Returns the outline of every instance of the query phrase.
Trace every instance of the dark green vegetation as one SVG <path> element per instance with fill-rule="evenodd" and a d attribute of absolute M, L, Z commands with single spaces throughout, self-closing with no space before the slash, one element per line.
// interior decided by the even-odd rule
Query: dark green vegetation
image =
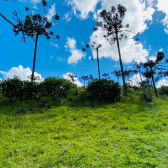
<path fill-rule="evenodd" d="M 127 88 L 128 92 L 127 97 L 121 97 L 109 103 L 103 102 L 96 103 L 92 101 L 92 97 L 88 89 L 96 83 L 96 81 L 90 83 L 87 88 L 76 88 L 70 81 L 71 85 L 65 80 L 51 77 L 44 80 L 46 81 L 39 84 L 35 83 L 27 82 L 23 88 L 31 88 L 39 86 L 43 86 L 44 90 L 43 95 L 39 92 L 28 94 L 28 98 L 23 96 L 23 101 L 19 101 L 16 96 L 10 101 L 6 96 L 4 91 L 0 93 L 0 166 L 4 168 L 16 168 L 20 167 L 33 168 L 76 167 L 87 167 L 134 168 L 140 167 L 143 168 L 156 168 L 154 167 L 166 168 L 168 164 L 168 117 L 167 113 L 168 109 L 168 98 L 166 94 L 167 87 L 162 87 L 162 89 L 158 89 L 159 97 L 157 98 L 154 97 L 154 90 L 151 91 L 153 102 L 147 103 L 143 98 L 143 90 L 140 88 Z M 65 91 L 65 95 L 60 94 L 60 87 L 54 86 L 63 86 Z M 105 85 L 107 82 L 105 79 L 97 82 Z M 14 83 L 18 83 L 19 79 L 13 79 Z M 114 85 L 118 87 L 117 83 L 111 82 Z M 8 80 L 8 82 L 13 80 Z M 48 86 L 48 91 L 46 86 Z"/>

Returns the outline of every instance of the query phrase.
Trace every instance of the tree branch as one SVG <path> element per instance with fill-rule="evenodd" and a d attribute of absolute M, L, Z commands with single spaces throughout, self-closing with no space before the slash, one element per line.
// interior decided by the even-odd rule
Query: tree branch
<path fill-rule="evenodd" d="M 12 22 L 7 19 L 4 15 L 0 13 L 0 17 L 1 16 L 9 23 L 13 26 L 15 26 Z"/>

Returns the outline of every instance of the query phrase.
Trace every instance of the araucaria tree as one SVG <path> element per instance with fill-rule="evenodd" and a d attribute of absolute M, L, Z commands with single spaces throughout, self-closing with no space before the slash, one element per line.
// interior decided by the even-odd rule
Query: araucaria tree
<path fill-rule="evenodd" d="M 107 31 L 107 34 L 103 36 L 109 41 L 109 42 L 111 45 L 117 42 L 117 46 L 118 50 L 120 64 L 122 76 L 123 83 L 125 94 L 127 93 L 125 81 L 123 66 L 122 61 L 121 55 L 120 48 L 119 40 L 122 40 L 124 37 L 126 40 L 127 36 L 125 33 L 125 31 L 132 32 L 132 31 L 122 29 L 125 27 L 125 28 L 129 28 L 129 24 L 126 24 L 124 27 L 122 24 L 122 20 L 124 19 L 125 13 L 127 9 L 123 6 L 120 3 L 117 8 L 117 9 L 113 6 L 112 6 L 110 11 L 108 12 L 105 10 L 104 9 L 101 13 L 100 11 L 100 16 L 103 20 L 103 22 L 99 21 L 95 22 L 97 23 L 97 27 L 94 27 L 93 30 L 97 31 L 99 26 L 101 28 L 106 31 Z"/>
<path fill-rule="evenodd" d="M 112 73 L 111 71 L 111 74 L 115 74 L 113 75 L 117 77 L 117 81 L 119 84 L 119 79 L 121 75 L 121 70 L 116 71 L 115 69 Z"/>
<path fill-rule="evenodd" d="M 156 60 L 154 61 L 150 60 L 145 63 L 144 62 L 144 67 L 149 69 L 150 70 L 146 70 L 144 73 L 144 76 L 147 78 L 151 78 L 152 80 L 153 85 L 156 97 L 158 97 L 157 88 L 156 90 L 155 82 L 156 82 L 164 76 L 166 76 L 166 74 L 167 70 L 164 67 L 166 66 L 162 65 L 161 61 L 165 58 L 165 54 L 162 52 L 158 52 L 156 55 Z M 157 74 L 156 78 L 155 75 L 155 74 Z"/>
<path fill-rule="evenodd" d="M 85 86 L 85 82 L 89 80 L 89 77 L 87 76 L 83 76 L 79 77 L 79 78 L 81 82 L 83 79 L 84 83 L 84 88 Z"/>
<path fill-rule="evenodd" d="M 93 44 L 91 46 L 88 44 L 86 44 L 86 48 L 90 48 L 89 47 L 91 48 L 91 52 L 92 51 L 96 50 L 97 58 L 98 69 L 99 81 L 101 79 L 100 75 L 100 71 L 99 58 L 99 48 L 103 46 L 101 44 L 97 45 L 96 46 L 96 42 L 93 42 Z M 84 48 L 82 48 L 83 51 L 88 51 Z M 94 60 L 94 58 L 91 59 Z"/>
<path fill-rule="evenodd" d="M 34 57 L 33 61 L 33 65 L 32 72 L 31 81 L 34 81 L 34 77 L 35 67 L 36 57 L 37 45 L 39 36 L 42 36 L 46 38 L 46 39 L 55 38 L 59 39 L 59 37 L 57 34 L 54 38 L 54 35 L 53 31 L 49 31 L 47 30 L 52 28 L 52 24 L 57 20 L 59 20 L 59 16 L 57 14 L 54 16 L 54 20 L 50 22 L 46 16 L 45 15 L 45 7 L 47 6 L 47 2 L 46 0 L 42 0 L 42 4 L 44 8 L 44 10 L 43 15 L 37 14 L 33 14 L 33 15 L 29 13 L 29 8 L 27 7 L 25 7 L 25 9 L 28 13 L 28 14 L 25 19 L 25 20 L 21 22 L 20 19 L 19 21 L 16 14 L 16 19 L 14 19 L 18 22 L 17 25 L 14 26 L 14 31 L 15 35 L 19 34 L 19 31 L 20 33 L 22 29 L 23 37 L 24 42 L 25 40 L 25 35 L 28 36 L 32 37 L 31 38 L 35 39 Z"/>

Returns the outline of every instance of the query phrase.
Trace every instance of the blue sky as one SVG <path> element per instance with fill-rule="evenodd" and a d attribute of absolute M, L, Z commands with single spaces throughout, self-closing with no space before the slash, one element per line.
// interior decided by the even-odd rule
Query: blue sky
<path fill-rule="evenodd" d="M 40 74 L 43 79 L 50 76 L 57 76 L 67 78 L 67 73 L 75 73 L 78 79 L 80 76 L 87 75 L 92 75 L 96 78 L 98 77 L 97 60 L 91 61 L 90 57 L 96 58 L 95 52 L 83 52 L 82 49 L 86 43 L 92 44 L 93 40 L 98 44 L 102 44 L 103 46 L 100 50 L 100 69 L 101 75 L 104 73 L 109 73 L 111 78 L 117 80 L 111 73 L 114 70 L 120 70 L 118 55 L 116 44 L 111 47 L 103 37 L 104 32 L 100 30 L 93 32 L 93 28 L 96 24 L 96 21 L 100 19 L 98 14 L 105 8 L 108 12 L 111 6 L 116 6 L 120 3 L 126 7 L 127 9 L 126 15 L 123 21 L 123 24 L 130 23 L 130 30 L 136 33 L 140 32 L 139 39 L 139 43 L 134 43 L 135 36 L 131 33 L 127 33 L 129 39 L 121 41 L 121 52 L 124 65 L 124 69 L 127 69 L 133 61 L 144 62 L 148 59 L 154 57 L 158 51 L 163 51 L 168 59 L 168 2 L 164 0 L 130 0 L 132 1 L 124 0 L 79 0 L 48 0 L 48 5 L 45 13 L 48 19 L 53 19 L 54 14 L 58 14 L 60 16 L 60 20 L 56 21 L 52 29 L 55 35 L 60 35 L 60 39 L 52 39 L 48 40 L 43 37 L 39 37 L 37 49 L 37 55 L 35 71 L 39 76 Z M 0 18 L 0 50 L 1 48 L 0 57 L 0 79 L 13 78 L 13 74 L 18 76 L 25 81 L 31 73 L 33 61 L 34 47 L 35 43 L 32 39 L 28 37 L 25 44 L 22 40 L 22 35 L 15 36 L 12 30 L 12 26 L 1 17 Z M 0 1 L 0 12 L 11 21 L 15 23 L 13 19 L 12 11 L 16 10 L 18 13 L 18 17 L 23 20 L 27 14 L 25 10 L 25 6 L 29 7 L 31 13 L 38 13 L 43 14 L 43 8 L 40 0 L 17 0 L 14 4 L 10 1 Z M 166 78 L 158 82 L 158 87 L 163 84 L 168 85 L 168 80 Z M 133 83 L 136 85 L 139 78 L 138 74 L 137 76 L 132 76 Z M 75 82 L 80 86 L 80 81 Z M 121 78 L 119 83 L 122 84 Z"/>

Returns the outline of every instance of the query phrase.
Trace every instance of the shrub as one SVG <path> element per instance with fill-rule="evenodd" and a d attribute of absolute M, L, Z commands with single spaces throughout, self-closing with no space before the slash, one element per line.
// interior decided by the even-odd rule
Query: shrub
<path fill-rule="evenodd" d="M 40 87 L 40 91 L 42 95 L 46 96 L 49 95 L 47 96 L 52 96 L 54 98 L 59 97 L 63 97 L 67 96 L 68 92 L 71 88 L 75 87 L 75 85 L 71 82 L 65 79 L 61 79 L 56 77 L 49 77 L 47 78 L 41 83 L 39 87 Z"/>
<path fill-rule="evenodd" d="M 130 93 L 134 93 L 135 91 L 133 88 L 129 87 L 127 87 L 127 92 Z"/>
<path fill-rule="evenodd" d="M 160 94 L 162 95 L 167 94 L 168 96 L 168 86 L 162 86 L 160 90 Z"/>
<path fill-rule="evenodd" d="M 32 99 L 34 95 L 36 99 L 36 96 L 39 92 L 39 86 L 38 88 L 39 84 L 40 83 L 28 81 L 25 81 L 22 89 L 22 93 L 25 99 Z"/>
<path fill-rule="evenodd" d="M 92 82 L 88 85 L 87 90 L 90 94 L 90 98 L 95 101 L 105 101 L 109 102 L 113 101 L 112 102 L 119 98 L 121 95 L 121 88 L 118 83 L 119 82 L 115 82 L 112 80 L 100 79 L 102 80 L 97 80 Z"/>
<path fill-rule="evenodd" d="M 21 79 L 15 78 L 13 79 L 9 79 L 0 83 L 0 89 L 2 90 L 2 94 L 11 100 L 11 101 L 16 98 L 19 99 L 23 98 L 22 97 L 22 91 L 23 85 L 23 81 L 19 80 Z"/>

